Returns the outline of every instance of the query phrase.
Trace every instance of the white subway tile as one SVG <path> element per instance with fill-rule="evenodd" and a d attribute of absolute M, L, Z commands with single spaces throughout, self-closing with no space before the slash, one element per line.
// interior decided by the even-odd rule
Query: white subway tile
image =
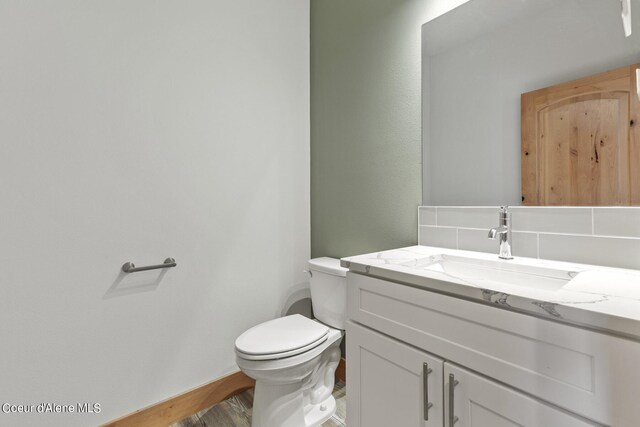
<path fill-rule="evenodd" d="M 636 237 L 640 237 L 640 208 L 636 207 L 603 207 L 601 208 L 594 208 L 594 234 L 599 235 L 621 236 Z"/>
<path fill-rule="evenodd" d="M 419 226 L 419 245 L 440 247 L 453 249 L 457 249 L 457 229 L 448 227 Z"/>
<path fill-rule="evenodd" d="M 640 239 L 611 237 L 576 235 L 548 234 L 540 233 L 539 238 L 539 254 L 541 259 L 559 260 L 616 267 L 636 269 L 640 268 Z"/>
<path fill-rule="evenodd" d="M 558 233 L 581 234 L 592 234 L 592 208 L 582 207 L 512 207 L 512 230 L 517 231 L 545 232 Z"/>
<path fill-rule="evenodd" d="M 472 228 L 490 228 L 498 225 L 498 207 L 437 207 L 437 226 L 444 226 Z"/>
<path fill-rule="evenodd" d="M 514 256 L 537 258 L 538 256 L 538 237 L 537 233 L 527 232 L 512 232 L 512 252 Z"/>
<path fill-rule="evenodd" d="M 476 229 L 458 228 L 458 249 L 482 252 L 495 253 L 499 253 L 499 245 L 498 240 L 493 240 L 488 238 L 488 230 L 482 229 Z"/>
<path fill-rule="evenodd" d="M 436 207 L 419 207 L 419 225 L 429 225 L 436 226 Z"/>

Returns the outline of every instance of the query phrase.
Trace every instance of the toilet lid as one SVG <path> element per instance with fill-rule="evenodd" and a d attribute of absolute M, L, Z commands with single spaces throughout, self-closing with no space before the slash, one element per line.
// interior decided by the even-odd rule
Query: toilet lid
<path fill-rule="evenodd" d="M 285 357 L 296 355 L 315 347 L 326 340 L 329 330 L 327 326 L 298 314 L 295 314 L 265 322 L 251 328 L 238 337 L 235 343 L 236 350 L 252 359 L 261 359 Z"/>

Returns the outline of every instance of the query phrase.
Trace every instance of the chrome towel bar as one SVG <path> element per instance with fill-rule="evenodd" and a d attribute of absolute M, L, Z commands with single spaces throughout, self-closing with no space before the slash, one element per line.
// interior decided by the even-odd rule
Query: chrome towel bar
<path fill-rule="evenodd" d="M 122 271 L 126 273 L 130 273 L 158 269 L 176 267 L 177 265 L 175 259 L 169 257 L 165 260 L 163 264 L 154 265 L 141 267 L 135 267 L 135 263 L 129 262 L 125 263 L 122 267 Z"/>

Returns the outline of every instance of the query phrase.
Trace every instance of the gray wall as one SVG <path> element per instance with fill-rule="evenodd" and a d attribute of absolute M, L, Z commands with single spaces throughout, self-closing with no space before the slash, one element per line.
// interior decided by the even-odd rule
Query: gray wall
<path fill-rule="evenodd" d="M 100 414 L 0 414 L 0 425 L 27 426 L 57 425 L 66 427 L 97 425 L 196 387 L 235 370 L 234 339 L 250 326 L 281 315 L 294 295 L 304 297 L 309 246 L 309 2 L 305 0 L 194 0 L 189 2 L 144 0 L 1 1 L 0 8 L 0 254 L 0 343 L 0 401 L 20 404 L 93 402 L 102 404 Z M 119 269 L 126 260 L 140 265 L 161 263 L 168 256 L 176 257 L 178 268 L 125 275 Z"/>
<path fill-rule="evenodd" d="M 417 207 L 421 201 L 421 24 L 465 1 L 463 0 L 311 0 L 311 224 L 312 256 L 329 256 L 338 257 L 415 244 L 417 240 Z"/>

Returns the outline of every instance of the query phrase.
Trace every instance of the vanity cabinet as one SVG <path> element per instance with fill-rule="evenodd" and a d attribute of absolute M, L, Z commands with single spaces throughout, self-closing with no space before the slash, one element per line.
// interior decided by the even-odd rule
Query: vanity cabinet
<path fill-rule="evenodd" d="M 595 425 L 541 402 L 515 390 L 485 378 L 477 374 L 354 323 L 348 322 L 348 358 L 356 358 L 349 366 L 358 365 L 359 369 L 348 369 L 347 392 L 349 399 L 347 418 L 350 426 L 372 427 L 405 426 L 427 427 L 438 426 L 455 427 L 484 426 L 488 427 L 533 426 L 582 427 Z"/>
<path fill-rule="evenodd" d="M 640 394 L 640 343 L 627 339 L 458 298 L 416 287 L 348 272 L 347 374 L 348 416 L 350 427 L 403 426 L 442 426 L 453 427 L 474 426 L 575 426 L 604 425 L 625 427 L 639 426 L 640 410 L 637 398 Z M 428 377 L 429 420 L 424 419 L 425 389 L 423 381 L 423 362 L 433 371 Z M 449 423 L 449 391 L 453 393 L 454 414 L 458 419 L 454 426 Z M 449 374 L 460 383 L 450 390 Z"/>
<path fill-rule="evenodd" d="M 596 424 L 571 415 L 561 410 L 468 370 L 445 362 L 444 376 L 445 386 L 445 427 L 519 427 L 523 426 L 558 427 L 580 427 L 595 426 Z M 449 404 L 451 398 L 454 405 Z"/>
<path fill-rule="evenodd" d="M 354 323 L 349 322 L 347 326 L 347 360 L 350 367 L 347 371 L 348 419 L 349 426 L 373 427 L 377 426 L 430 427 L 443 427 L 443 375 L 444 363 L 442 359 L 411 347 L 396 340 L 391 339 Z"/>

